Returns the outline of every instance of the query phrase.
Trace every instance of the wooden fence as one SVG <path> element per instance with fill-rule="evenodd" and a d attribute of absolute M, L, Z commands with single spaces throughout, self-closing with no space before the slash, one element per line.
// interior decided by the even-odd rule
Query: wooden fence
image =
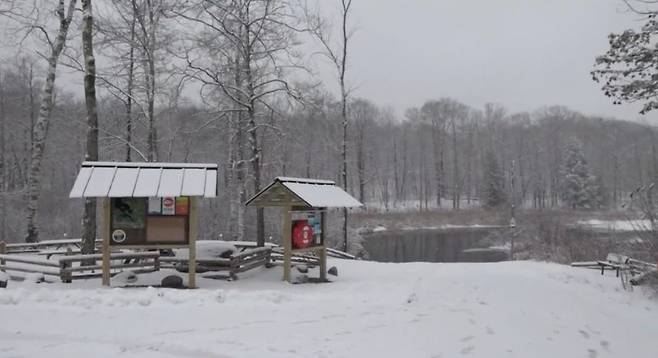
<path fill-rule="evenodd" d="M 196 270 L 198 273 L 209 272 L 216 272 L 227 271 L 231 278 L 237 279 L 237 274 L 247 271 L 260 266 L 270 267 L 272 250 L 270 247 L 259 247 L 255 248 L 248 248 L 237 254 L 232 255 L 228 258 L 216 258 L 210 259 L 196 258 L 197 265 Z M 170 264 L 179 270 L 185 272 L 187 269 L 187 258 L 177 257 L 163 257 L 160 258 L 162 263 Z"/>
<path fill-rule="evenodd" d="M 101 276 L 102 266 L 98 264 L 82 266 L 81 262 L 93 260 L 94 262 L 102 260 L 102 254 L 76 255 L 72 255 L 64 256 L 56 260 L 50 260 L 37 257 L 29 257 L 24 255 L 8 254 L 0 254 L 0 271 L 10 271 L 30 273 L 39 273 L 45 275 L 59 277 L 64 283 L 69 283 L 74 279 L 79 279 L 97 277 Z M 160 269 L 160 254 L 156 252 L 110 253 L 111 266 L 111 270 L 130 268 L 142 272 L 155 271 Z M 4 247 L 0 246 L 0 253 Z"/>

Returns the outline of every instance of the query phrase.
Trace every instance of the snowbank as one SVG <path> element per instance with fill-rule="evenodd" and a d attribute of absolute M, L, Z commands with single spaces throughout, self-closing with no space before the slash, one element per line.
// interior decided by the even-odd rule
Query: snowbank
<path fill-rule="evenodd" d="M 577 223 L 580 225 L 588 226 L 594 229 L 616 231 L 620 232 L 639 231 L 646 231 L 651 230 L 651 224 L 649 220 L 604 220 L 590 219 L 592 220 L 580 221 Z"/>
<path fill-rule="evenodd" d="M 602 276 L 596 271 L 546 263 L 516 262 L 489 264 L 436 264 L 426 263 L 388 264 L 358 261 L 330 260 L 329 264 L 338 266 L 340 275 L 333 283 L 296 285 L 282 284 L 280 267 L 257 270 L 234 282 L 199 279 L 200 290 L 98 288 L 98 280 L 70 284 L 28 285 L 12 282 L 9 289 L 0 289 L 0 356 L 97 357 L 455 357 L 653 357 L 657 356 L 658 304 L 640 290 L 624 292 L 614 274 Z"/>

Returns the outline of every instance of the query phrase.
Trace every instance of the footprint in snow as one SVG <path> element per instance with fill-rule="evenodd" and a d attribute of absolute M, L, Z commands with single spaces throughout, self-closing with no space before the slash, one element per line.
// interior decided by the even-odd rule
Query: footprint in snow
<path fill-rule="evenodd" d="M 471 345 L 469 346 L 465 347 L 459 352 L 463 355 L 470 354 L 475 348 L 475 346 Z"/>
<path fill-rule="evenodd" d="M 490 335 L 494 335 L 495 333 L 495 332 L 491 327 L 487 326 L 486 329 L 486 333 Z"/>
<path fill-rule="evenodd" d="M 605 350 L 609 350 L 610 343 L 607 341 L 605 340 L 604 340 L 600 341 L 600 343 L 601 347 L 605 349 Z"/>
<path fill-rule="evenodd" d="M 596 358 L 598 356 L 598 352 L 594 349 L 589 349 L 587 350 L 588 352 L 588 358 Z"/>
<path fill-rule="evenodd" d="M 590 338 L 590 334 L 582 329 L 578 331 L 584 338 L 588 339 Z"/>
<path fill-rule="evenodd" d="M 467 336 L 462 338 L 459 340 L 462 342 L 467 342 L 475 338 L 474 336 Z"/>
<path fill-rule="evenodd" d="M 409 304 L 416 302 L 418 298 L 416 293 L 413 293 L 408 297 L 406 302 Z"/>

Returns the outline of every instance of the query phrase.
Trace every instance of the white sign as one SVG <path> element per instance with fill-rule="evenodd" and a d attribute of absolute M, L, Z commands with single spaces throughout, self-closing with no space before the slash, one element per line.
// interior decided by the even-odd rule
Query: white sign
<path fill-rule="evenodd" d="M 162 215 L 175 215 L 175 198 L 173 197 L 164 197 L 162 201 Z"/>
<path fill-rule="evenodd" d="M 118 243 L 122 243 L 126 240 L 127 236 L 125 232 L 125 231 L 118 229 L 113 231 L 111 237 L 113 242 Z"/>
<path fill-rule="evenodd" d="M 148 201 L 148 213 L 151 214 L 161 214 L 162 208 L 162 199 L 157 197 L 153 198 L 149 198 Z"/>

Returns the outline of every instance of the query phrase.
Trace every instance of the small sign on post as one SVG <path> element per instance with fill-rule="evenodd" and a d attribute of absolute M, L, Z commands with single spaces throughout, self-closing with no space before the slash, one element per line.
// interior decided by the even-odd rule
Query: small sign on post
<path fill-rule="evenodd" d="M 246 206 L 266 207 L 277 206 L 282 208 L 283 214 L 281 242 L 284 248 L 283 280 L 291 282 L 292 257 L 294 253 L 304 254 L 308 253 L 314 255 L 318 258 L 320 269 L 320 281 L 327 281 L 327 268 L 325 238 L 326 232 L 325 228 L 326 208 L 332 207 L 337 208 L 358 207 L 363 205 L 339 187 L 333 181 L 309 179 L 278 177 L 266 188 L 247 201 Z"/>

